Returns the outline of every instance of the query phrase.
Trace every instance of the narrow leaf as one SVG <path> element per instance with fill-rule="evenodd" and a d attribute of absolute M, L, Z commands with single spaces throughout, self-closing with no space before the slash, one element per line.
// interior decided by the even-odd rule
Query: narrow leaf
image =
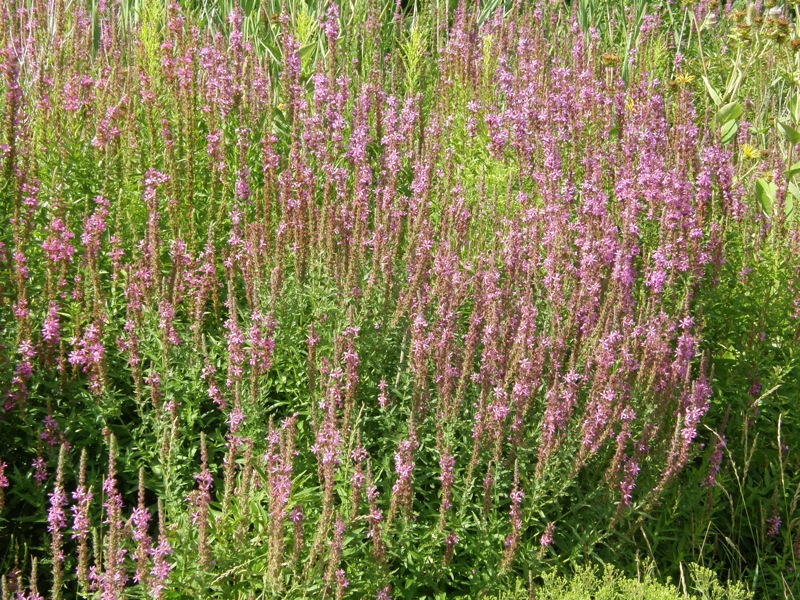
<path fill-rule="evenodd" d="M 707 77 L 708 76 L 703 76 L 702 78 L 709 93 L 713 101 L 716 106 L 720 106 L 722 103 L 722 99 L 717 91 L 710 82 Z"/>

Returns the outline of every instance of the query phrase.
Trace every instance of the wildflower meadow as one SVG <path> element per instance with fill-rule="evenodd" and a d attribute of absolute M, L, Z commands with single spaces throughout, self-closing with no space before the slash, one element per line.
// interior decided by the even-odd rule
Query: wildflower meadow
<path fill-rule="evenodd" d="M 800 6 L 796 0 L 392 0 L 0 0 L 0 567 L 3 600 L 162 598 L 489 598 L 800 599 Z"/>

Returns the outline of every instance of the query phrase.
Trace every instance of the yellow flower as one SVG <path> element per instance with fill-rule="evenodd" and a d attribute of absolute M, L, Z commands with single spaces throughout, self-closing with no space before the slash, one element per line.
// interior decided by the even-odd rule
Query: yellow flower
<path fill-rule="evenodd" d="M 694 82 L 696 76 L 682 72 L 675 75 L 674 79 L 675 83 L 680 86 L 685 86 Z"/>
<path fill-rule="evenodd" d="M 748 159 L 754 160 L 758 160 L 761 156 L 760 150 L 749 144 L 745 143 L 746 144 L 742 144 L 741 149 L 744 156 Z"/>

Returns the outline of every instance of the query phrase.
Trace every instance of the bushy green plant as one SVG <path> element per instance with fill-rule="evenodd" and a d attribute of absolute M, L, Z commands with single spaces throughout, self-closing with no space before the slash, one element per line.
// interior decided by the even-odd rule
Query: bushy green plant
<path fill-rule="evenodd" d="M 597 569 L 589 567 L 580 568 L 573 575 L 561 576 L 554 573 L 546 573 L 540 585 L 525 585 L 518 580 L 516 592 L 497 596 L 498 600 L 505 600 L 534 598 L 541 600 L 750 600 L 753 596 L 740 584 L 720 584 L 715 574 L 710 570 L 692 563 L 688 568 L 691 575 L 682 581 L 683 590 L 674 585 L 661 583 L 654 577 L 652 566 L 646 568 L 639 579 L 627 577 L 612 566 L 607 566 L 599 576 Z"/>

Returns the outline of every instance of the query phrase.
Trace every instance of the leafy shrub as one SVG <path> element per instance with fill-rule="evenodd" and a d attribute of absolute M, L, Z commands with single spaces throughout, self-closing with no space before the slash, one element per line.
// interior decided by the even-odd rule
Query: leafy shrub
<path fill-rule="evenodd" d="M 682 591 L 673 585 L 660 583 L 654 578 L 651 570 L 646 570 L 641 579 L 626 578 L 613 567 L 606 567 L 601 577 L 597 575 L 597 570 L 589 567 L 580 568 L 573 576 L 559 576 L 554 573 L 548 573 L 543 576 L 544 582 L 541 586 L 527 590 L 521 589 L 521 583 L 517 582 L 517 593 L 502 595 L 497 598 L 505 599 L 534 597 L 540 600 L 676 600 L 688 598 L 700 600 L 749 600 L 753 596 L 740 584 L 731 584 L 721 585 L 712 571 L 693 563 L 689 569 L 691 573 L 688 586 Z"/>

